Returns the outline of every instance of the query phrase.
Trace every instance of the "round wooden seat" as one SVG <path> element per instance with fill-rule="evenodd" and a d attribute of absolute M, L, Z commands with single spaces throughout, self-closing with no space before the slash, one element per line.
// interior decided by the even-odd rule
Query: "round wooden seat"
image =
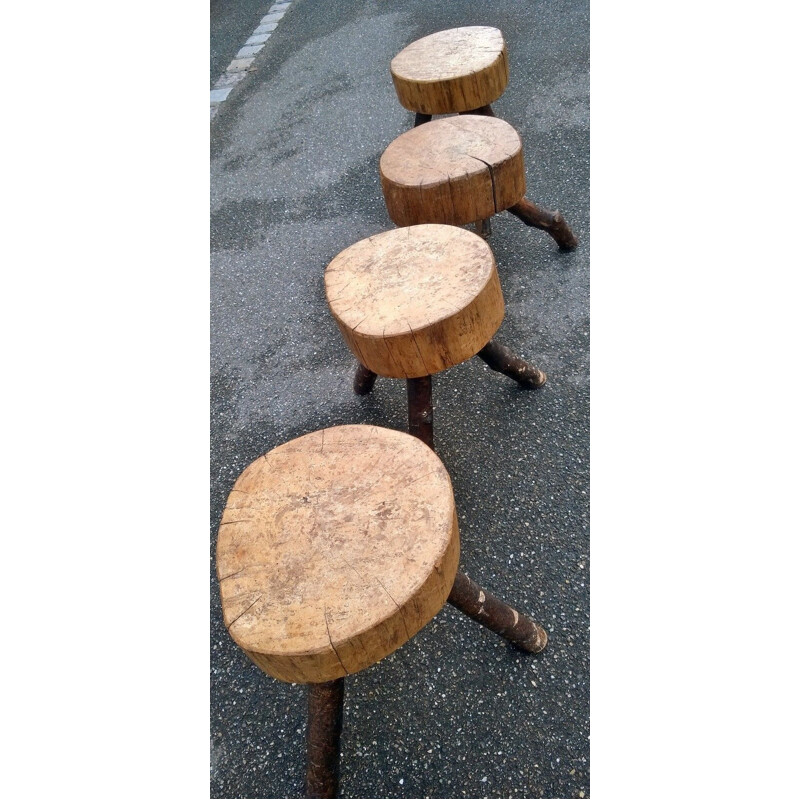
<path fill-rule="evenodd" d="M 325 285 L 328 304 L 347 344 L 360 363 L 379 376 L 401 378 L 416 378 L 434 374 L 464 361 L 478 353 L 490 340 L 501 324 L 504 314 L 504 304 L 494 257 L 488 244 L 472 232 L 449 225 L 427 224 L 388 231 L 358 242 L 340 253 L 328 266 L 325 273 Z"/>
<path fill-rule="evenodd" d="M 507 85 L 509 76 L 506 46 L 501 31 L 492 27 L 473 26 L 444 30 L 419 39 L 406 47 L 391 62 L 391 74 L 399 101 L 406 109 L 425 114 L 443 114 L 469 111 L 488 105 L 501 96 Z"/>
<path fill-rule="evenodd" d="M 526 189 L 521 139 L 515 129 L 505 121 L 492 117 L 466 115 L 435 120 L 403 133 L 388 146 L 380 160 L 381 183 L 389 215 L 395 224 L 402 226 L 431 222 L 462 225 L 488 218 L 516 204 L 524 197 Z"/>
<path fill-rule="evenodd" d="M 309 683 L 329 682 L 367 667 L 394 651 L 428 623 L 447 601 L 458 568 L 459 538 L 453 493 L 446 468 L 429 447 L 408 434 L 373 426 L 349 425 L 317 431 L 281 445 L 248 466 L 234 484 L 221 521 L 217 549 L 217 566 L 225 624 L 236 643 L 266 672 L 283 681 Z"/>

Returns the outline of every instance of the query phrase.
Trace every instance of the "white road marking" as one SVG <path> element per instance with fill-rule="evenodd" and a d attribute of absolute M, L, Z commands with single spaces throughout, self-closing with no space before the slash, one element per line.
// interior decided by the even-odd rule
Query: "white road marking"
<path fill-rule="evenodd" d="M 251 69 L 257 53 L 262 49 L 289 7 L 292 2 L 279 2 L 273 4 L 269 9 L 267 15 L 261 19 L 258 26 L 237 53 L 233 60 L 224 73 L 216 82 L 210 92 L 210 118 L 213 119 L 222 103 L 226 100 L 233 87 L 243 79 Z"/>

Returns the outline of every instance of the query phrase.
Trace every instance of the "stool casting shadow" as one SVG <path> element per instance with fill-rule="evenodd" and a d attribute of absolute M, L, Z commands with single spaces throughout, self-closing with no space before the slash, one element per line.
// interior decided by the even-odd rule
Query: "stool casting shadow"
<path fill-rule="evenodd" d="M 409 404 L 409 431 L 433 447 L 432 375 L 477 355 L 491 368 L 517 381 L 524 388 L 536 389 L 545 383 L 547 375 L 492 339 L 504 318 L 504 303 L 494 257 L 488 243 L 472 232 L 449 225 L 429 224 L 391 230 L 360 241 L 340 253 L 328 266 L 325 273 L 325 287 L 328 304 L 345 341 L 359 362 L 354 382 L 354 391 L 362 396 L 372 390 L 377 375 L 406 379 Z"/>
<path fill-rule="evenodd" d="M 448 473 L 439 458 L 419 439 L 404 433 L 374 426 L 352 425 L 323 429 L 287 442 L 250 464 L 239 476 L 229 496 L 220 524 L 216 559 L 224 622 L 234 641 L 259 668 L 281 681 L 308 684 L 307 797 L 336 797 L 338 790 L 339 741 L 342 726 L 344 678 L 377 662 L 407 642 L 448 603 L 526 652 L 539 653 L 548 642 L 545 629 L 481 588 L 458 570 L 460 547 L 455 502 Z"/>
<path fill-rule="evenodd" d="M 559 211 L 550 211 L 531 202 L 525 197 L 526 187 L 521 137 L 511 125 L 498 118 L 471 115 L 435 120 L 401 134 L 386 149 L 380 158 L 380 179 L 388 213 L 394 223 L 401 226 L 425 223 L 443 223 L 452 225 L 483 224 L 495 214 L 507 210 L 528 225 L 546 231 L 564 251 L 577 247 L 577 239 Z"/>

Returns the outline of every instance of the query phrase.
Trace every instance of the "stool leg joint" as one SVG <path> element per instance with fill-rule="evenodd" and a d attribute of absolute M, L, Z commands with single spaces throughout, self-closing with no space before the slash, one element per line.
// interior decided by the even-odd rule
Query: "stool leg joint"
<path fill-rule="evenodd" d="M 539 653 L 544 649 L 547 643 L 547 634 L 545 630 L 530 619 L 480 587 L 461 572 L 458 572 L 447 602 L 471 618 L 503 637 L 518 647 L 528 652 Z"/>
<path fill-rule="evenodd" d="M 543 385 L 547 378 L 545 373 L 522 359 L 507 347 L 490 340 L 477 354 L 492 370 L 500 372 L 516 381 L 525 388 L 536 389 Z"/>
<path fill-rule="evenodd" d="M 572 250 L 577 247 L 578 241 L 560 211 L 552 211 L 539 206 L 524 198 L 506 210 L 518 217 L 526 224 L 546 231 L 557 243 L 561 250 Z"/>

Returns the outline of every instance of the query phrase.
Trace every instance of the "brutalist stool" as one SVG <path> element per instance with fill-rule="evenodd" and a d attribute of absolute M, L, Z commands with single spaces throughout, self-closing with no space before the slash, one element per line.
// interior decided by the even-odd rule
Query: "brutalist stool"
<path fill-rule="evenodd" d="M 409 434 L 373 426 L 353 425 L 324 429 L 287 442 L 250 464 L 235 482 L 221 520 L 217 548 L 217 568 L 224 621 L 231 636 L 257 666 L 279 680 L 308 684 L 307 797 L 336 797 L 344 677 L 371 666 L 407 642 L 448 603 L 527 652 L 539 653 L 546 645 L 547 634 L 540 626 L 493 596 L 458 571 L 459 551 L 458 525 L 452 487 L 445 466 L 427 446 Z"/>
<path fill-rule="evenodd" d="M 507 85 L 509 76 L 506 45 L 501 31 L 494 27 L 472 26 L 441 31 L 424 37 L 408 45 L 391 62 L 390 69 L 397 96 L 402 106 L 415 113 L 415 126 L 427 122 L 435 114 L 470 113 L 494 116 L 490 104 L 502 95 Z"/>
<path fill-rule="evenodd" d="M 504 303 L 494 258 L 488 243 L 474 233 L 451 225 L 429 224 L 391 230 L 365 239 L 343 250 L 328 266 L 324 275 L 328 304 L 347 345 L 359 361 L 354 384 L 356 394 L 367 394 L 372 388 L 377 375 L 406 379 L 409 403 L 409 431 L 421 437 L 433 448 L 431 376 L 477 355 L 493 369 L 512 378 L 525 388 L 537 388 L 545 383 L 546 375 L 491 339 L 504 317 Z"/>
<path fill-rule="evenodd" d="M 519 134 L 510 124 L 498 118 L 482 116 L 459 116 L 436 120 L 407 131 L 399 136 L 386 148 L 380 160 L 381 183 L 389 217 L 399 226 L 427 223 L 444 223 L 452 225 L 477 224 L 479 232 L 492 215 L 507 210 L 528 225 L 547 231 L 562 250 L 573 250 L 577 245 L 577 239 L 559 211 L 550 211 L 527 200 L 522 144 Z"/>

